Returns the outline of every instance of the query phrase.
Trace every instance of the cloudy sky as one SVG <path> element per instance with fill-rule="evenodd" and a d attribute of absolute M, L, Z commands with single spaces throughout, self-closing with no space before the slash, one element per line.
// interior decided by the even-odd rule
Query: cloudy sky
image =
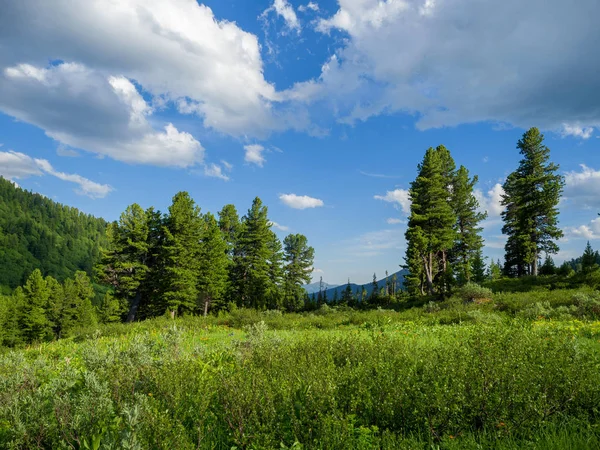
<path fill-rule="evenodd" d="M 264 199 L 278 234 L 305 233 L 316 250 L 315 277 L 334 283 L 369 281 L 373 273 L 395 272 L 402 262 L 406 216 L 410 206 L 406 191 L 426 148 L 443 144 L 480 180 L 477 194 L 489 217 L 485 224 L 486 256 L 502 257 L 500 185 L 518 163 L 517 141 L 527 127 L 540 127 L 567 182 L 561 208 L 561 225 L 566 232 L 557 261 L 581 254 L 587 239 L 600 248 L 600 79 L 599 1 L 519 0 L 238 0 L 24 0 L 2 2 L 0 21 L 0 174 L 26 188 L 113 221 L 131 202 L 166 210 L 175 192 L 187 189 L 204 211 L 216 212 L 229 202 L 245 213 L 255 195 Z"/>

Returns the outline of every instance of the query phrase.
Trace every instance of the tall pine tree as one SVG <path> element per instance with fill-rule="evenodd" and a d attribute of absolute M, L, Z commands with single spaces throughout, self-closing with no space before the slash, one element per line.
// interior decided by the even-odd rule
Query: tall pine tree
<path fill-rule="evenodd" d="M 288 311 L 296 311 L 301 309 L 304 292 L 302 285 L 310 282 L 313 269 L 314 253 L 314 249 L 308 245 L 308 241 L 305 235 L 299 234 L 290 234 L 284 238 L 284 254 L 285 266 L 284 270 L 285 300 L 285 306 Z"/>
<path fill-rule="evenodd" d="M 217 221 L 212 214 L 208 213 L 204 216 L 205 226 L 205 230 L 201 245 L 199 258 L 200 262 L 198 281 L 198 289 L 203 308 L 203 313 L 206 317 L 209 307 L 219 310 L 224 308 L 224 298 L 228 283 L 228 270 L 229 262 L 227 254 L 227 243 L 220 229 Z"/>
<path fill-rule="evenodd" d="M 456 216 L 452 206 L 451 188 L 453 177 L 454 164 L 446 147 L 440 146 L 435 149 L 429 147 L 422 162 L 418 167 L 418 176 L 411 184 L 410 192 L 411 204 L 411 212 L 406 234 L 407 244 L 406 260 L 410 275 L 407 279 L 409 288 L 414 292 L 418 289 L 422 294 L 426 290 L 428 294 L 445 294 L 448 288 L 449 254 L 455 244 L 456 236 L 455 226 L 456 222 Z"/>
<path fill-rule="evenodd" d="M 200 214 L 200 209 L 191 198 L 187 192 L 179 192 L 173 198 L 172 204 L 169 208 L 169 212 L 164 230 L 165 236 L 165 243 L 163 248 L 164 266 L 164 287 L 163 296 L 168 310 L 173 319 L 177 313 L 185 312 L 192 312 L 197 308 L 198 290 L 198 282 L 200 267 L 201 242 L 205 225 Z"/>
<path fill-rule="evenodd" d="M 504 190 L 502 205 L 506 208 L 502 215 L 504 222 L 503 233 L 507 235 L 505 266 L 505 273 L 510 276 L 538 275 L 538 266 L 541 253 L 556 254 L 559 249 L 555 241 L 563 236 L 563 232 L 558 226 L 558 211 L 557 207 L 564 185 L 564 178 L 557 173 L 560 166 L 550 162 L 550 149 L 543 143 L 544 137 L 537 128 L 532 128 L 523 134 L 517 145 L 522 158 L 516 171 L 510 174 L 503 186 Z"/>

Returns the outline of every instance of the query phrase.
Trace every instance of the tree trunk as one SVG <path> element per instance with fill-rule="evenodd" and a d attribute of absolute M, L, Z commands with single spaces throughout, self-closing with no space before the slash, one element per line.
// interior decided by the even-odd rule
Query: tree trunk
<path fill-rule="evenodd" d="M 204 302 L 204 317 L 207 317 L 208 309 L 210 301 L 210 299 L 211 298 L 207 297 Z"/>
<path fill-rule="evenodd" d="M 424 262 L 424 266 L 428 291 L 430 295 L 433 295 L 433 253 L 430 252 L 428 256 L 423 257 Z"/>
<path fill-rule="evenodd" d="M 176 311 L 174 309 L 170 311 L 171 320 L 172 319 L 174 320 L 175 319 L 175 315 Z"/>
<path fill-rule="evenodd" d="M 537 252 L 534 256 L 534 259 L 532 265 L 532 275 L 534 276 L 538 276 L 538 257 Z"/>
<path fill-rule="evenodd" d="M 141 301 L 141 293 L 138 291 L 134 297 L 132 302 L 131 303 L 127 318 L 127 322 L 130 323 L 134 321 L 135 320 L 138 308 Z"/>

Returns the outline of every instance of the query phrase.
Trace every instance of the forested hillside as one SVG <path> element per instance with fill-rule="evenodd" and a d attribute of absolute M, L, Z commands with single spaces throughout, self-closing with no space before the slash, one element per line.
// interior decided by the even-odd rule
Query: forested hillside
<path fill-rule="evenodd" d="M 99 258 L 100 248 L 106 241 L 105 233 L 106 225 L 104 220 L 85 214 L 74 208 L 59 204 L 39 194 L 29 192 L 16 186 L 11 182 L 0 177 L 0 287 L 5 291 L 24 284 L 28 276 L 36 269 L 61 281 L 74 275 L 76 271 L 81 270 L 91 275 L 93 267 Z"/>

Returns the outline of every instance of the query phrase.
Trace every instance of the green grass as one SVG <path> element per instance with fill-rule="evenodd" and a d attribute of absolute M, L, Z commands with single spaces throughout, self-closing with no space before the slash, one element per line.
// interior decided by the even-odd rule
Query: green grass
<path fill-rule="evenodd" d="M 600 447 L 600 322 L 588 317 L 593 311 L 594 293 L 563 292 L 562 301 L 545 298 L 548 303 L 532 313 L 526 308 L 539 303 L 524 300 L 522 309 L 511 307 L 517 298 L 499 295 L 493 303 L 481 305 L 464 304 L 456 300 L 399 311 L 360 311 L 324 309 L 314 314 L 285 314 L 240 310 L 218 317 L 153 320 L 129 325 L 111 325 L 80 332 L 73 338 L 0 354 L 0 448 L 94 449 L 297 448 L 347 449 L 376 448 L 454 449 L 463 448 L 587 449 Z M 568 313 L 555 313 L 562 306 L 577 306 Z"/>

